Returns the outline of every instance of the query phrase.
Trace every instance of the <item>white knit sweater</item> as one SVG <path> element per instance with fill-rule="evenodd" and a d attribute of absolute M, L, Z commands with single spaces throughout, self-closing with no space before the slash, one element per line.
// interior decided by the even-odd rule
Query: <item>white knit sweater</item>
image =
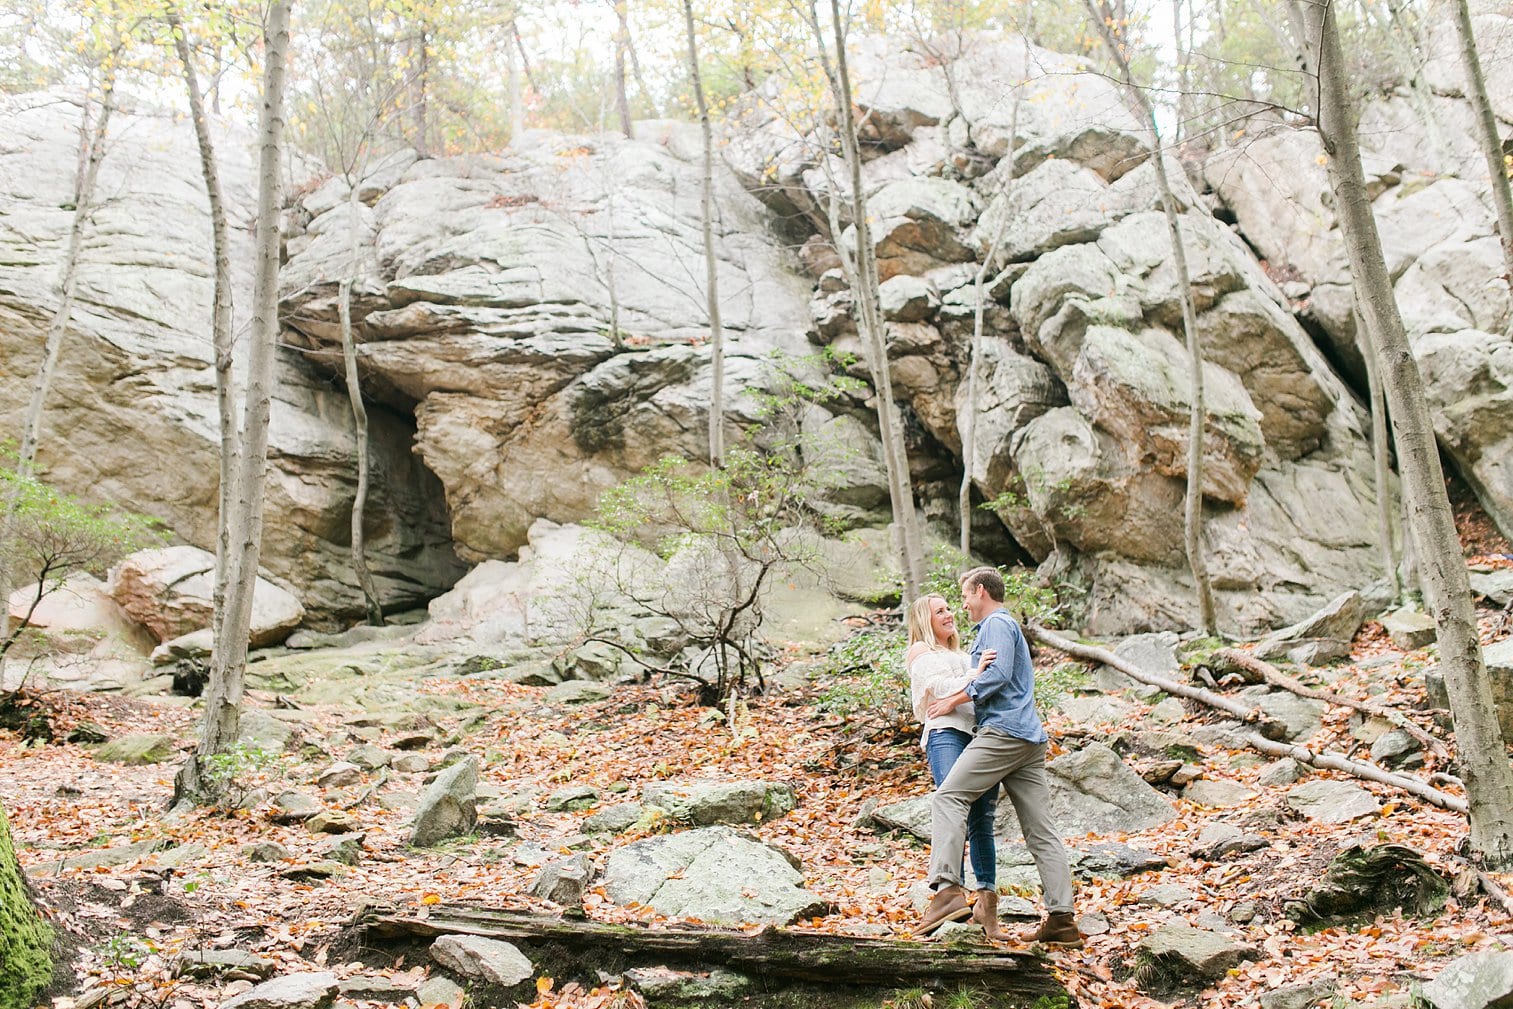
<path fill-rule="evenodd" d="M 925 714 L 932 700 L 950 696 L 962 690 L 972 678 L 969 657 L 966 652 L 940 649 L 922 652 L 909 667 L 912 704 L 915 715 L 923 724 L 922 747 L 931 729 L 939 728 L 955 728 L 971 733 L 975 725 L 974 707 L 971 702 L 964 703 L 945 715 L 931 719 Z"/>

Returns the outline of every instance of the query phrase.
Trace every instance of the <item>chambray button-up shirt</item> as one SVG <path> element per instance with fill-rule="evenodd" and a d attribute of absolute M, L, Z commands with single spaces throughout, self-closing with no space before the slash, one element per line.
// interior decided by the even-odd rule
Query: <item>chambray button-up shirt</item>
<path fill-rule="evenodd" d="M 974 704 L 977 730 L 989 729 L 1033 743 L 1047 743 L 1048 737 L 1035 708 L 1033 688 L 1033 666 L 1027 643 L 1021 630 L 1005 608 L 999 608 L 986 616 L 978 625 L 971 653 L 971 668 L 977 668 L 984 650 L 997 650 L 997 659 L 964 689 Z"/>

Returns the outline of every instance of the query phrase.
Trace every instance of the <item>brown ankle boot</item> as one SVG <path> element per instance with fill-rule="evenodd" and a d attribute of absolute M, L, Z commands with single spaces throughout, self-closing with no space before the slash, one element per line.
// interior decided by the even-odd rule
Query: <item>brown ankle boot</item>
<path fill-rule="evenodd" d="M 1070 912 L 1051 912 L 1036 930 L 1022 934 L 1020 938 L 1027 943 L 1040 943 L 1051 946 L 1074 948 L 1083 946 L 1084 939 L 1077 927 L 1074 914 Z"/>
<path fill-rule="evenodd" d="M 982 889 L 977 891 L 977 897 L 972 909 L 971 922 L 982 927 L 986 938 L 993 941 L 1007 941 L 1012 937 L 1002 929 L 998 916 L 998 894 L 996 889 Z"/>
<path fill-rule="evenodd" d="M 928 935 L 949 921 L 959 921 L 969 916 L 972 912 L 966 900 L 966 895 L 962 887 L 949 883 L 935 891 L 919 924 L 914 930 L 912 934 L 917 937 Z"/>

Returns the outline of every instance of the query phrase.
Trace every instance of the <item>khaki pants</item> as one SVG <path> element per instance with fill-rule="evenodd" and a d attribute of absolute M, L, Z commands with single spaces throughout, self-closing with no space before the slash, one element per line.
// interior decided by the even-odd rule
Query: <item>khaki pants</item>
<path fill-rule="evenodd" d="M 1048 815 L 1049 795 L 1045 760 L 1047 745 L 1018 739 L 990 729 L 982 729 L 963 752 L 932 797 L 931 859 L 929 880 L 932 889 L 948 883 L 962 886 L 961 863 L 969 807 L 978 797 L 1001 784 L 1007 792 L 1017 814 L 1026 844 L 1041 878 L 1045 905 L 1048 912 L 1069 912 L 1073 910 L 1073 890 L 1065 847 Z"/>

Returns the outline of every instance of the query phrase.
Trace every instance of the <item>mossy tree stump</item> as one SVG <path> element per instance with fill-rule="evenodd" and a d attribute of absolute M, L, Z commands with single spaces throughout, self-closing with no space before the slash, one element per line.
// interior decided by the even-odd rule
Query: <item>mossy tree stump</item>
<path fill-rule="evenodd" d="M 16 857 L 7 817 L 0 805 L 0 1009 L 30 1009 L 34 996 L 51 981 L 53 969 L 52 954 L 53 935 L 50 928 L 37 912 Z"/>

